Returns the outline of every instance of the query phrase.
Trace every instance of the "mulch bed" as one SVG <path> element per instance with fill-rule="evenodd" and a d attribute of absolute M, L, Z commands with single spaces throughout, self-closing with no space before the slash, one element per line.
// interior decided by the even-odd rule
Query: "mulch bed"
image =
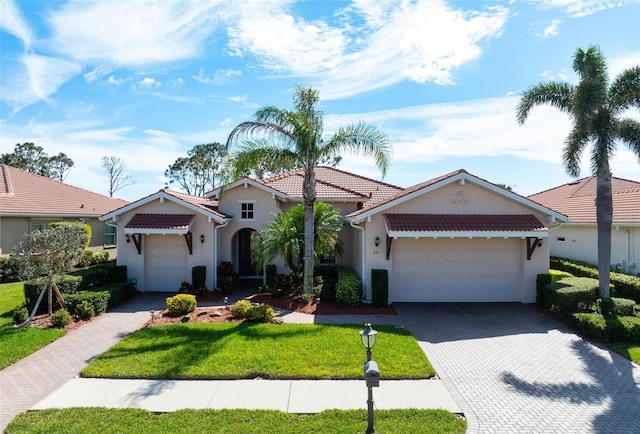
<path fill-rule="evenodd" d="M 274 307 L 311 315 L 395 315 L 396 311 L 393 306 L 375 307 L 368 305 L 362 305 L 350 307 L 339 307 L 334 302 L 322 301 L 317 305 L 313 300 L 305 303 L 300 295 L 289 294 L 283 297 L 272 297 L 267 293 L 256 293 L 249 298 L 254 303 L 264 303 Z M 244 321 L 233 318 L 229 310 L 222 307 L 210 307 L 206 308 L 197 308 L 189 314 L 176 317 L 169 315 L 166 309 L 156 312 L 153 319 L 149 319 L 143 327 L 147 327 L 156 325 L 186 322 L 192 323 L 209 322 L 240 322 Z M 219 291 L 214 291 L 197 297 L 197 303 L 212 302 L 220 302 L 226 294 Z M 44 328 L 53 327 L 49 315 L 44 314 L 35 316 L 32 321 L 31 325 Z M 62 329 L 68 332 L 72 331 L 91 321 L 76 320 Z"/>

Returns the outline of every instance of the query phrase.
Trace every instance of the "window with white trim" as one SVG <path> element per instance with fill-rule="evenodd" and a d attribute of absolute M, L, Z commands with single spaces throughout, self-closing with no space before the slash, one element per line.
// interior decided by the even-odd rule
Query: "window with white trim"
<path fill-rule="evenodd" d="M 241 206 L 241 211 L 240 220 L 254 220 L 254 210 L 255 204 L 254 200 L 249 202 L 240 202 Z"/>

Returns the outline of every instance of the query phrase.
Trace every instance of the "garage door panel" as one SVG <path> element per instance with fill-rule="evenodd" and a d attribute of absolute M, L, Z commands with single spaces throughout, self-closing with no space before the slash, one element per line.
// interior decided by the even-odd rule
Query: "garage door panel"
<path fill-rule="evenodd" d="M 183 237 L 178 235 L 150 235 L 145 238 L 146 244 L 144 248 L 145 256 L 145 291 L 176 292 L 179 290 L 182 281 L 187 280 L 187 249 Z"/>
<path fill-rule="evenodd" d="M 390 297 L 391 301 L 449 301 L 460 302 L 471 301 L 478 302 L 502 301 L 506 302 L 519 301 L 521 247 L 518 239 L 458 239 L 399 239 L 394 243 L 392 252 L 393 268 Z"/>

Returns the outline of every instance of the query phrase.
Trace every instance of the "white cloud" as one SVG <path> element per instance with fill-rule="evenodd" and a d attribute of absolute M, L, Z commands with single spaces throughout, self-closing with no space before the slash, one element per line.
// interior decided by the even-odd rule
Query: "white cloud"
<path fill-rule="evenodd" d="M 567 0 L 542 0 L 537 3 L 546 8 L 552 7 L 561 8 L 574 17 L 580 17 L 590 15 L 605 10 L 617 7 L 623 6 L 637 0 Z"/>
<path fill-rule="evenodd" d="M 560 25 L 562 21 L 557 19 L 556 19 L 552 21 L 552 22 L 544 31 L 541 36 L 546 39 L 554 37 L 558 35 L 559 33 L 559 25 Z"/>
<path fill-rule="evenodd" d="M 205 99 L 201 97 L 181 96 L 157 92 L 145 92 L 145 93 L 162 99 L 171 101 L 175 102 L 179 102 L 199 104 L 204 104 Z"/>
<path fill-rule="evenodd" d="M 440 84 L 454 83 L 453 70 L 465 63 L 475 59 L 481 54 L 480 42 L 501 34 L 509 10 L 496 6 L 483 12 L 454 9 L 441 0 L 424 0 L 415 2 L 381 2 L 359 1 L 341 12 L 340 27 L 332 27 L 328 22 L 297 19 L 281 10 L 245 12 L 237 25 L 229 29 L 230 42 L 229 47 L 232 53 L 241 56 L 254 55 L 262 66 L 278 74 L 305 77 L 316 81 L 324 99 L 337 99 L 384 87 L 406 79 L 421 83 L 432 82 Z M 361 22 L 363 16 L 368 27 L 358 28 L 350 23 Z"/>
<path fill-rule="evenodd" d="M 215 72 L 213 78 L 209 78 L 205 77 L 204 72 L 204 68 L 200 67 L 198 76 L 192 75 L 192 78 L 201 83 L 211 85 L 221 85 L 227 82 L 232 78 L 239 77 L 243 74 L 240 70 L 236 70 L 229 68 L 225 70 L 219 70 Z"/>
<path fill-rule="evenodd" d="M 49 101 L 48 97 L 57 90 L 60 85 L 66 82 L 81 71 L 81 66 L 65 60 L 34 54 L 24 54 L 14 62 L 3 60 L 2 71 L 0 78 L 0 98 L 17 111 L 34 102 L 41 100 Z"/>
<path fill-rule="evenodd" d="M 231 123 L 231 118 L 227 118 L 223 120 L 220 124 L 221 126 L 225 127 L 230 125 Z"/>
<path fill-rule="evenodd" d="M 21 13 L 15 3 L 11 0 L 0 0 L 0 10 L 2 10 L 2 14 L 0 14 L 0 29 L 14 35 L 15 36 L 22 41 L 25 49 L 29 49 L 31 47 L 34 37 L 31 29 L 27 23 L 24 20 Z"/>
<path fill-rule="evenodd" d="M 135 86 L 134 85 L 134 89 L 147 89 L 147 90 L 156 88 L 161 86 L 161 82 L 149 77 L 145 77 L 145 78 L 137 82 Z"/>
<path fill-rule="evenodd" d="M 110 84 L 113 84 L 117 86 L 118 86 L 127 80 L 123 79 L 117 79 L 112 75 L 108 78 L 107 82 Z"/>
<path fill-rule="evenodd" d="M 185 81 L 180 77 L 179 78 L 172 80 L 173 87 L 176 88 L 180 88 L 185 85 Z"/>

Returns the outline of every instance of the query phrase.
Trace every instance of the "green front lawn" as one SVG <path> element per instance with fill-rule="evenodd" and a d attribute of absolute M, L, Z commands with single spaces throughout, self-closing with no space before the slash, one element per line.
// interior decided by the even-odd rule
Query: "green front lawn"
<path fill-rule="evenodd" d="M 261 377 L 275 379 L 362 379 L 366 351 L 361 343 L 359 332 L 363 326 L 351 325 L 268 324 L 242 323 L 194 323 L 192 324 L 166 325 L 142 329 L 131 334 L 92 362 L 80 374 L 86 377 L 194 379 L 229 379 Z M 375 326 L 379 333 L 373 353 L 384 379 L 430 378 L 436 373 L 416 341 L 406 329 L 389 326 Z"/>
<path fill-rule="evenodd" d="M 22 433 L 63 434 L 84 434 L 89 432 L 110 433 L 186 433 L 190 434 L 194 432 L 260 434 L 274 433 L 281 434 L 320 433 L 365 433 L 367 425 L 367 410 L 340 411 L 332 410 L 310 415 L 301 415 L 272 411 L 242 410 L 184 410 L 157 415 L 145 410 L 132 409 L 76 408 L 60 410 L 46 410 L 24 413 L 16 417 L 5 430 L 7 434 Z M 466 421 L 442 410 L 377 410 L 375 414 L 376 433 L 440 433 L 461 434 L 466 431 Z"/>
<path fill-rule="evenodd" d="M 21 328 L 15 328 L 12 316 L 15 308 L 21 306 L 24 302 L 23 282 L 10 283 L 0 284 L 0 369 L 3 369 L 21 359 L 38 350 L 53 341 L 64 335 L 64 331 L 57 329 L 44 329 L 35 327 Z"/>
<path fill-rule="evenodd" d="M 621 345 L 612 348 L 612 350 L 626 358 L 634 362 L 640 366 L 640 346 L 626 345 Z"/>

